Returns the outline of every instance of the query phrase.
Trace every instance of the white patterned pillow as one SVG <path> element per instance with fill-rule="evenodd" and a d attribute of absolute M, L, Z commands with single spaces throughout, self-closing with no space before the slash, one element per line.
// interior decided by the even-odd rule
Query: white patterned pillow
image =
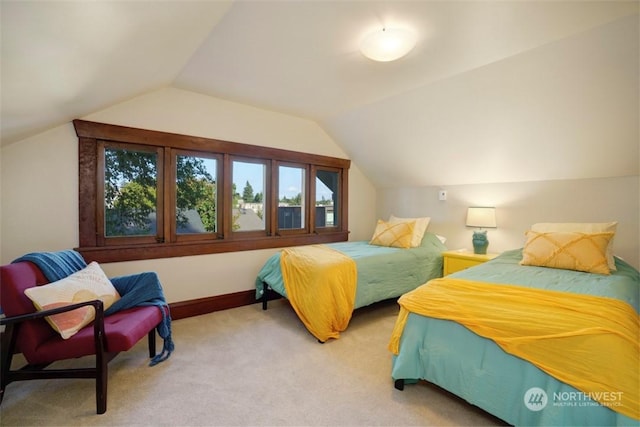
<path fill-rule="evenodd" d="M 97 262 L 92 262 L 85 268 L 61 280 L 44 285 L 26 289 L 24 294 L 32 300 L 36 309 L 40 311 L 98 299 L 102 300 L 105 310 L 121 297 L 100 267 Z M 78 309 L 46 317 L 49 324 L 65 339 L 71 337 L 95 318 L 95 309 L 91 306 L 86 306 Z"/>

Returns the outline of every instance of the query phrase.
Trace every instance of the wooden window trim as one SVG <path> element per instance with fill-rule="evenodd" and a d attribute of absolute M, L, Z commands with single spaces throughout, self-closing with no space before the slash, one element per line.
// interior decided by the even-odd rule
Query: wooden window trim
<path fill-rule="evenodd" d="M 77 249 L 88 261 L 113 262 L 198 255 L 335 242 L 348 240 L 348 171 L 351 160 L 267 147 L 257 146 L 213 139 L 78 120 L 73 121 L 79 143 L 79 245 Z M 213 240 L 190 240 L 171 241 L 165 236 L 171 236 L 170 221 L 164 221 L 165 242 L 154 243 L 128 244 L 106 246 L 100 239 L 98 217 L 103 201 L 98 193 L 99 166 L 98 153 L 98 141 L 164 147 L 164 167 L 160 174 L 172 176 L 169 169 L 171 150 L 208 153 L 222 156 L 222 167 L 225 175 L 230 169 L 231 158 L 252 158 L 266 162 L 268 168 L 265 187 L 269 195 L 264 195 L 266 232 L 252 233 L 230 233 L 231 222 L 228 214 L 223 214 L 219 225 L 223 231 Z M 287 163 L 308 165 L 310 171 L 321 169 L 337 170 L 340 174 L 339 200 L 340 220 L 338 226 L 316 229 L 313 220 L 313 209 L 309 208 L 308 232 L 277 234 L 277 196 L 276 179 L 270 175 L 270 171 L 276 170 L 279 163 Z M 225 176 L 218 197 L 218 209 L 228 210 L 227 199 L 231 190 L 231 181 Z M 311 188 L 315 183 L 315 173 L 308 174 L 310 182 L 307 197 L 315 194 Z M 165 201 L 172 200 L 171 189 L 165 184 L 163 191 Z M 272 203 L 266 205 L 267 196 Z"/>

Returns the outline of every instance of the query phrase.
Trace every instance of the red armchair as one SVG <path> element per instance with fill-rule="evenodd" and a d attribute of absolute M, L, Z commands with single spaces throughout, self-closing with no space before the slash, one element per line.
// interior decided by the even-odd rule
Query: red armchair
<path fill-rule="evenodd" d="M 98 414 L 106 413 L 107 406 L 107 394 L 108 362 L 120 352 L 129 350 L 147 334 L 149 344 L 149 357 L 154 357 L 156 353 L 156 327 L 162 322 L 163 316 L 157 306 L 141 306 L 119 311 L 105 318 L 102 302 L 97 300 L 40 312 L 36 311 L 32 302 L 24 293 L 24 289 L 48 283 L 40 268 L 30 262 L 19 262 L 0 267 L 0 304 L 6 317 L 0 320 L 0 324 L 5 326 L 1 348 L 0 363 L 0 405 L 8 384 L 15 381 L 38 379 L 65 378 L 90 378 L 96 380 L 96 405 Z M 95 321 L 65 341 L 46 321 L 45 316 L 71 310 L 84 305 L 93 305 L 96 311 Z M 44 369 L 52 363 L 60 360 L 77 358 L 95 354 L 95 367 L 71 369 Z M 12 369 L 12 361 L 14 353 L 22 353 L 28 364 L 18 369 Z"/>

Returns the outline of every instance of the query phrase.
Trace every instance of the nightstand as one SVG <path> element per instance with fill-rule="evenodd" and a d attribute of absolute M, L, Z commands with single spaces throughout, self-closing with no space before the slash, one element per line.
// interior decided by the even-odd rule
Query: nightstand
<path fill-rule="evenodd" d="M 474 254 L 473 252 L 445 251 L 443 253 L 444 261 L 443 274 L 444 276 L 478 265 L 495 258 L 499 254 Z"/>

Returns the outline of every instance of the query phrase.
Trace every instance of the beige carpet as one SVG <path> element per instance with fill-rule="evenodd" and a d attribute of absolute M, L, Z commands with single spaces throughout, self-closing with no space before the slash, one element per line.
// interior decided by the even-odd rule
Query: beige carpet
<path fill-rule="evenodd" d="M 147 367 L 146 339 L 128 353 L 122 353 L 110 363 L 107 414 L 95 415 L 94 383 L 90 380 L 50 380 L 11 383 L 7 388 L 0 412 L 0 425 L 5 426 L 69 426 L 73 425 L 196 426 L 404 426 L 503 425 L 500 421 L 434 386 L 423 383 L 407 386 L 404 391 L 395 390 L 390 376 L 391 354 L 386 348 L 397 311 L 396 302 L 386 302 L 358 310 L 340 339 L 320 344 L 304 328 L 285 300 L 272 301 L 268 310 L 263 312 L 259 304 L 172 322 L 176 351 L 169 360 L 154 367 Z"/>

